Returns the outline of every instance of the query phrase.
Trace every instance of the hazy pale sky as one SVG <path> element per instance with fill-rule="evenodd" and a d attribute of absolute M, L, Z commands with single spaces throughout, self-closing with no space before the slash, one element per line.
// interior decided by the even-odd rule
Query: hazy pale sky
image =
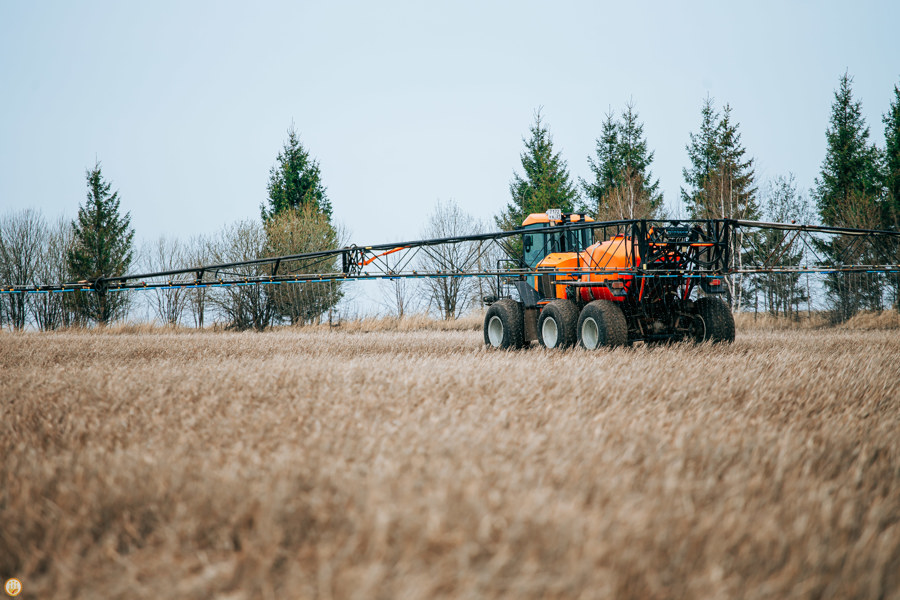
<path fill-rule="evenodd" d="M 319 162 L 335 214 L 359 245 L 416 238 L 437 199 L 453 199 L 475 216 L 487 220 L 508 202 L 508 187 L 536 108 L 540 106 L 573 177 L 589 175 L 588 162 L 607 110 L 621 111 L 630 98 L 640 115 L 668 206 L 678 202 L 689 132 L 698 130 L 701 101 L 710 94 L 719 106 L 730 103 L 760 180 L 793 171 L 802 190 L 810 188 L 823 159 L 830 107 L 839 76 L 848 69 L 874 140 L 883 146 L 882 116 L 900 79 L 900 2 L 665 2 L 167 2 L 64 2 L 0 0 L 0 211 L 36 206 L 48 217 L 74 216 L 85 195 L 85 170 L 99 159 L 141 239 L 212 233 L 228 222 L 259 217 L 269 171 L 293 121 L 306 147 Z"/>

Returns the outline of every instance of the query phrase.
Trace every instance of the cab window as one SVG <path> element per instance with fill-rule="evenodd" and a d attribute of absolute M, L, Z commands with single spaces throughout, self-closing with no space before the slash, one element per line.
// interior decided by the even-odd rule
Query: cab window
<path fill-rule="evenodd" d="M 523 238 L 524 262 L 528 268 L 533 268 L 549 253 L 546 247 L 546 235 L 542 233 L 533 232 L 535 233 L 524 233 Z"/>
<path fill-rule="evenodd" d="M 523 256 L 525 264 L 528 268 L 533 268 L 550 253 L 579 252 L 584 250 L 593 243 L 593 236 L 592 231 L 587 229 L 574 231 L 548 232 L 546 226 L 542 224 L 526 226 L 526 231 L 523 235 Z M 528 232 L 529 227 L 542 231 Z"/>

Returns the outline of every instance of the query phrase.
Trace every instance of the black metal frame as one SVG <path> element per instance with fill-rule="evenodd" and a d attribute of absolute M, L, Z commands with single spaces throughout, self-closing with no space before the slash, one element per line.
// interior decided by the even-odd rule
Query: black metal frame
<path fill-rule="evenodd" d="M 894 254 L 900 242 L 900 232 L 720 219 L 696 220 L 644 220 L 577 222 L 530 229 L 526 233 L 592 230 L 594 242 L 620 237 L 632 259 L 627 269 L 612 269 L 602 260 L 579 266 L 579 275 L 591 273 L 629 275 L 646 285 L 646 281 L 678 280 L 690 290 L 707 277 L 762 273 L 900 272 L 900 259 Z M 338 249 L 146 273 L 40 286 L 0 285 L 2 294 L 84 291 L 208 287 L 236 285 L 314 282 L 338 282 L 358 280 L 435 277 L 497 277 L 498 284 L 546 272 L 525 265 L 512 240 L 527 231 L 518 230 L 366 246 L 350 246 Z M 425 255 L 440 260 L 439 246 L 468 243 L 461 266 L 426 271 L 416 270 L 416 256 Z M 744 264 L 734 259 L 755 244 L 756 234 L 763 231 L 784 232 L 775 249 L 771 250 L 762 264 Z M 816 249 L 828 235 L 848 238 L 851 242 L 835 260 L 826 261 Z M 779 259 L 802 243 L 816 258 L 816 265 L 779 265 Z M 478 267 L 496 250 L 504 256 L 491 268 Z M 878 264 L 856 264 L 852 259 L 858 256 L 879 257 Z M 734 243 L 738 232 L 745 243 L 739 246 Z M 387 256 L 394 256 L 394 266 L 390 265 Z M 254 271 L 250 274 L 238 272 L 248 268 Z M 573 288 L 583 284 L 572 281 Z"/>

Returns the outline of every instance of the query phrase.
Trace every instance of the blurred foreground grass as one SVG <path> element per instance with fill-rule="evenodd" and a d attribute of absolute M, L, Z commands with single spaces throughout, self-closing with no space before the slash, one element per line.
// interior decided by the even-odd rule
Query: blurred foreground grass
<path fill-rule="evenodd" d="M 736 344 L 619 349 L 611 352 L 486 351 L 478 323 L 454 331 L 380 327 L 285 329 L 261 334 L 151 330 L 0 335 L 0 576 L 22 579 L 25 598 L 393 598 L 472 597 L 645 598 L 898 598 L 900 590 L 900 336 L 892 330 L 810 329 L 793 331 L 739 327 Z"/>

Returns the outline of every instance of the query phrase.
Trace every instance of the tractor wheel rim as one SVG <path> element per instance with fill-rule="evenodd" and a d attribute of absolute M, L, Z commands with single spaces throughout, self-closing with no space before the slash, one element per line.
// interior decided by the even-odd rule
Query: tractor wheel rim
<path fill-rule="evenodd" d="M 502 343 L 504 331 L 503 321 L 496 315 L 491 317 L 488 323 L 488 336 L 492 346 L 495 347 L 500 347 Z"/>
<path fill-rule="evenodd" d="M 701 342 L 705 341 L 707 336 L 705 320 L 702 316 L 696 315 L 693 322 L 694 336 L 696 341 Z"/>
<path fill-rule="evenodd" d="M 582 323 L 582 342 L 585 348 L 592 350 L 596 349 L 599 345 L 600 338 L 599 327 L 596 321 L 593 317 L 589 317 Z"/>
<path fill-rule="evenodd" d="M 542 338 L 546 347 L 551 348 L 555 348 L 557 345 L 559 335 L 558 326 L 554 318 L 550 317 L 544 320 L 542 327 Z"/>

